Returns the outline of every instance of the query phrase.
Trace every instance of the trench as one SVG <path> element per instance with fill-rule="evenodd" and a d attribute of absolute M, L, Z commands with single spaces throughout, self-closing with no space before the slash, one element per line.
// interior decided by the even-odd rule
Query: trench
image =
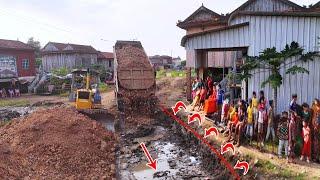
<path fill-rule="evenodd" d="M 231 179 L 230 174 L 221 164 L 215 155 L 204 145 L 200 143 L 198 139 L 161 111 L 158 111 L 155 117 L 152 125 L 137 128 L 137 131 L 128 133 L 122 131 L 121 134 L 118 150 L 116 154 L 117 163 L 117 179 L 190 179 Z M 158 163 L 157 171 L 154 171 L 145 165 L 148 161 L 139 145 L 140 142 L 144 142 L 146 145 L 153 159 L 157 159 Z"/>

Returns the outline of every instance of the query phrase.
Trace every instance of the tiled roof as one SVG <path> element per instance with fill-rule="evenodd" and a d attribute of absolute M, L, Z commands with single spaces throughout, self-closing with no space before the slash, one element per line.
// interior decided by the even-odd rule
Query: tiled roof
<path fill-rule="evenodd" d="M 10 40 L 0 39 L 0 48 L 3 49 L 8 49 L 25 50 L 34 50 L 34 48 L 25 43 L 21 42 L 22 41 Z"/>
<path fill-rule="evenodd" d="M 73 44 L 65 43 L 49 42 L 42 50 L 43 53 L 82 53 L 97 54 L 97 51 L 92 46 L 86 45 Z M 45 48 L 49 45 L 53 46 L 57 49 L 51 49 L 49 50 Z"/>
<path fill-rule="evenodd" d="M 114 59 L 114 54 L 111 52 L 99 52 L 98 57 L 98 59 Z"/>

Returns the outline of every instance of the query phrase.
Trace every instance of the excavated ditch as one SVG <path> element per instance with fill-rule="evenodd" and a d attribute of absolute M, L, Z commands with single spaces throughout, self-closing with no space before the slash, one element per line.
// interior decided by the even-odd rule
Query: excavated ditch
<path fill-rule="evenodd" d="M 204 145 L 200 144 L 198 140 L 173 120 L 160 111 L 155 116 L 152 125 L 143 125 L 134 130 L 121 131 L 120 141 L 117 153 L 117 159 L 118 179 L 199 179 L 230 179 L 230 174 L 225 168 L 221 166 L 220 162 L 214 154 Z M 153 158 L 158 160 L 158 168 L 156 172 L 145 165 L 148 161 L 139 144 L 144 142 Z"/>

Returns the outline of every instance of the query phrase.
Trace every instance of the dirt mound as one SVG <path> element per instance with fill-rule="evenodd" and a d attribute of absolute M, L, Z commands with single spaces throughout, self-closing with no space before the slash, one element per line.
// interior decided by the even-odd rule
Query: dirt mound
<path fill-rule="evenodd" d="M 14 120 L 10 123 L 0 128 L 0 179 L 72 179 L 111 179 L 115 177 L 115 138 L 113 133 L 106 131 L 102 125 L 81 114 L 69 108 L 56 108 L 54 109 L 42 110 L 31 114 L 23 119 Z"/>

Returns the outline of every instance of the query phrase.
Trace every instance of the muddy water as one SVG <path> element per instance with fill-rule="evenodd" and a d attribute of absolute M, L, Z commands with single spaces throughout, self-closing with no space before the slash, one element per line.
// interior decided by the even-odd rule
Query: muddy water
<path fill-rule="evenodd" d="M 161 175 L 161 171 L 162 173 L 162 174 L 167 176 L 170 175 L 174 175 L 179 170 L 175 169 L 171 169 L 168 160 L 177 158 L 177 155 L 172 153 L 172 150 L 176 149 L 175 145 L 170 143 L 171 142 L 165 143 L 160 143 L 156 142 L 154 146 L 156 150 L 157 149 L 161 149 L 162 150 L 158 153 L 156 158 L 158 167 L 156 172 L 148 167 L 146 166 L 146 162 L 141 162 L 134 168 L 132 170 L 134 177 L 138 179 L 151 179 L 155 176 L 153 175 L 158 172 L 159 173 L 155 175 Z"/>
<path fill-rule="evenodd" d="M 118 155 L 118 159 L 119 179 L 159 179 L 204 179 L 210 177 L 210 173 L 201 168 L 201 164 L 202 162 L 197 150 L 190 147 L 183 146 L 178 136 L 171 131 L 160 126 L 157 126 L 152 134 L 142 137 L 135 138 L 133 137 L 127 137 L 121 145 L 123 145 Z M 146 145 L 153 159 L 157 159 L 157 171 L 152 170 L 146 165 L 148 161 L 139 145 L 140 142 L 144 142 Z"/>

